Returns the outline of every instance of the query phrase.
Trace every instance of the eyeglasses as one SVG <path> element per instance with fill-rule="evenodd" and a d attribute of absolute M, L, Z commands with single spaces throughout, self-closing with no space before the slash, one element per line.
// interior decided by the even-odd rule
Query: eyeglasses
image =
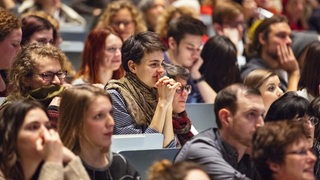
<path fill-rule="evenodd" d="M 53 77 L 56 76 L 60 79 L 64 79 L 66 77 L 67 73 L 67 71 L 59 71 L 55 73 L 51 72 L 47 72 L 39 74 L 39 75 L 43 80 L 47 81 L 51 81 L 55 78 Z"/>
<path fill-rule="evenodd" d="M 315 153 L 313 149 L 311 148 L 308 149 L 309 148 L 303 149 L 302 149 L 294 151 L 290 151 L 285 154 L 293 154 L 297 155 L 304 156 L 308 155 L 308 152 L 311 152 L 313 155 Z"/>
<path fill-rule="evenodd" d="M 120 27 L 118 26 L 123 25 L 126 27 L 130 25 L 132 25 L 130 24 L 134 21 L 130 20 L 126 20 L 122 21 L 117 21 L 110 23 L 114 26 Z"/>
<path fill-rule="evenodd" d="M 191 85 L 187 85 L 185 86 L 181 86 L 177 89 L 176 90 L 177 95 L 178 94 L 182 94 L 185 89 L 188 95 L 189 94 L 190 94 L 192 89 Z"/>
<path fill-rule="evenodd" d="M 314 116 L 310 117 L 309 116 L 307 117 L 300 117 L 295 120 L 300 121 L 302 121 L 306 123 L 310 123 L 314 126 L 318 124 L 319 123 L 319 119 L 316 117 L 312 117 Z"/>

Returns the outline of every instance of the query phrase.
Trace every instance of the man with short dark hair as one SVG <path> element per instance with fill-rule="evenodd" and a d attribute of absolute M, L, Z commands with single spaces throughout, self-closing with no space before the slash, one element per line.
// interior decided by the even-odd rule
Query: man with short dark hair
<path fill-rule="evenodd" d="M 165 54 L 165 62 L 169 63 L 182 66 L 190 70 L 191 78 L 188 83 L 192 85 L 192 91 L 189 97 L 187 102 L 191 103 L 202 102 L 213 102 L 216 95 L 216 93 L 205 80 L 199 71 L 199 69 L 203 62 L 202 58 L 200 56 L 201 49 L 203 45 L 202 37 L 206 34 L 206 27 L 203 22 L 190 16 L 183 16 L 170 23 L 167 31 L 168 43 L 169 48 Z"/>
<path fill-rule="evenodd" d="M 255 170 L 251 163 L 251 159 L 247 153 L 250 151 L 253 132 L 254 133 L 257 128 L 264 125 L 263 116 L 265 111 L 261 94 L 256 90 L 252 89 L 240 84 L 233 84 L 221 90 L 217 95 L 214 108 L 217 119 L 218 128 L 211 128 L 200 133 L 184 145 L 176 157 L 175 162 L 187 160 L 196 162 L 200 164 L 205 168 L 211 179 L 253 179 L 256 177 Z"/>

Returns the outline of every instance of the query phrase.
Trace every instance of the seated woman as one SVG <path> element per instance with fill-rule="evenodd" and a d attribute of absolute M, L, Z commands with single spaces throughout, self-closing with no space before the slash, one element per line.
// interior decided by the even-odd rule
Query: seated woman
<path fill-rule="evenodd" d="M 124 75 L 124 71 L 121 65 L 121 48 L 123 43 L 121 38 L 115 31 L 110 28 L 104 29 L 96 29 L 91 31 L 86 39 L 84 48 L 82 54 L 82 64 L 77 74 L 77 79 L 73 80 L 73 84 L 81 84 L 86 83 L 97 84 L 97 83 L 105 85 L 110 79 L 120 79 Z"/>
<path fill-rule="evenodd" d="M 259 128 L 253 136 L 252 152 L 253 160 L 262 180 L 279 180 L 288 179 L 292 180 L 311 179 L 315 180 L 313 168 L 315 164 L 316 158 L 310 149 L 308 138 L 309 133 L 304 127 L 304 123 L 300 122 L 289 122 L 287 119 L 282 121 L 274 122 L 267 122 L 263 127 Z"/>
<path fill-rule="evenodd" d="M 307 114 L 308 107 L 310 103 L 309 104 L 308 100 L 296 94 L 298 93 L 291 91 L 286 93 L 281 97 L 272 103 L 269 109 L 266 114 L 265 118 L 265 122 L 274 121 L 280 121 L 284 119 L 286 119 L 294 121 L 303 121 L 305 125 L 305 127 L 309 132 L 309 136 L 308 136 L 310 147 L 314 146 L 313 145 L 314 135 L 315 126 L 318 122 L 313 118 L 310 118 Z"/>
<path fill-rule="evenodd" d="M 198 134 L 198 131 L 193 127 L 192 123 L 188 117 L 185 107 L 187 101 L 188 95 L 191 91 L 191 85 L 188 85 L 187 82 L 190 76 L 190 74 L 189 70 L 181 66 L 170 64 L 164 64 L 165 69 L 166 71 L 166 75 L 170 78 L 174 79 L 175 81 L 180 83 L 181 85 L 176 91 L 173 101 L 173 113 L 172 118 L 174 132 L 175 134 L 178 138 L 180 144 L 182 147 L 185 143 L 185 142 L 192 138 L 194 134 Z"/>
<path fill-rule="evenodd" d="M 208 180 L 210 179 L 203 167 L 198 164 L 194 162 L 188 161 L 184 161 L 173 164 L 168 160 L 162 160 L 156 162 L 149 168 L 148 173 L 148 179 L 151 180 L 195 180 L 193 179 L 202 180 Z"/>
<path fill-rule="evenodd" d="M 58 133 L 51 129 L 49 120 L 42 106 L 36 101 L 26 99 L 12 103 L 5 108 L 1 117 L 0 118 L 0 179 L 37 179 L 41 180 L 48 179 L 89 179 L 79 157 L 75 156 L 72 152 L 63 146 Z M 67 165 L 64 168 L 63 164 Z"/>
<path fill-rule="evenodd" d="M 139 175 L 136 170 L 132 167 L 124 157 L 119 154 L 113 153 L 111 151 L 111 139 L 113 132 L 114 122 L 112 114 L 112 104 L 110 95 L 100 88 L 86 84 L 81 85 L 77 85 L 64 91 L 61 97 L 61 102 L 59 110 L 60 114 L 59 119 L 59 128 L 58 128 L 63 144 L 70 149 L 76 154 L 80 156 L 81 160 L 91 179 L 140 179 Z"/>
<path fill-rule="evenodd" d="M 44 44 L 54 44 L 57 39 L 57 31 L 51 23 L 46 19 L 39 16 L 30 14 L 31 15 L 27 15 L 23 16 L 22 21 L 22 38 L 21 45 L 23 46 L 28 43 L 32 43 L 36 42 Z"/>
<path fill-rule="evenodd" d="M 262 69 L 258 69 L 249 73 L 247 77 L 244 80 L 244 84 L 252 88 L 257 89 L 258 89 L 262 96 L 264 103 L 266 112 L 267 112 L 271 104 L 277 99 L 281 96 L 283 95 L 283 91 L 280 87 L 280 80 L 279 78 L 274 72 Z"/>
<path fill-rule="evenodd" d="M 60 49 L 54 46 L 50 45 L 32 44 L 28 44 L 19 52 L 12 66 L 9 70 L 9 88 L 8 86 L 9 93 L 2 107 L 9 103 L 20 99 L 27 98 L 33 99 L 38 101 L 45 107 L 49 107 L 50 103 L 57 105 L 58 104 L 56 96 L 67 86 L 65 82 L 65 78 L 67 74 L 66 68 L 66 64 L 67 58 Z M 57 118 L 57 106 L 50 106 L 50 120 L 56 122 Z"/>
<path fill-rule="evenodd" d="M 162 133 L 164 137 L 163 147 L 176 147 L 177 143 L 176 139 L 174 136 L 172 121 L 172 104 L 175 92 L 180 85 L 172 79 L 167 77 L 162 77 L 165 71 L 163 66 L 165 46 L 164 45 L 157 34 L 152 32 L 143 32 L 133 36 L 125 41 L 122 47 L 122 64 L 126 72 L 125 76 L 119 80 L 112 80 L 106 85 L 105 89 L 110 93 L 113 103 L 113 108 L 115 123 L 114 134 L 130 134 L 153 133 Z"/>
<path fill-rule="evenodd" d="M 104 11 L 101 15 L 97 23 L 96 27 L 99 28 L 113 27 L 120 35 L 124 41 L 130 37 L 130 36 L 138 33 L 147 31 L 147 28 L 144 21 L 142 14 L 138 8 L 130 1 L 122 0 L 117 0 L 119 1 L 114 1 L 108 4 L 108 5 Z"/>

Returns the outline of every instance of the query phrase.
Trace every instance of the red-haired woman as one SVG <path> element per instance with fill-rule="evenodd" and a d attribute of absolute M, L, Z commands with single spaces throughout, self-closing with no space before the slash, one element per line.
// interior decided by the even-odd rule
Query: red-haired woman
<path fill-rule="evenodd" d="M 85 83 L 96 84 L 105 84 L 111 79 L 120 79 L 124 75 L 124 71 L 121 65 L 121 48 L 123 43 L 121 37 L 115 32 L 109 28 L 104 29 L 95 29 L 90 32 L 86 40 L 82 56 L 82 64 L 77 74 L 77 77 L 73 83 L 74 84 L 81 84 Z"/>

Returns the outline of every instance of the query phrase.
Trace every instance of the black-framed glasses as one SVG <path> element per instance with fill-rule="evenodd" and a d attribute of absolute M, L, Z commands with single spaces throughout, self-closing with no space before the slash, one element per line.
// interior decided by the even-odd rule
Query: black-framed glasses
<path fill-rule="evenodd" d="M 38 75 L 44 80 L 47 81 L 52 81 L 54 78 L 54 76 L 57 76 L 60 80 L 65 78 L 67 74 L 67 71 L 59 71 L 55 73 L 53 72 L 45 72 Z"/>
<path fill-rule="evenodd" d="M 308 117 L 301 117 L 296 119 L 296 120 L 305 122 L 306 123 L 310 123 L 314 126 L 318 124 L 319 123 L 319 119 L 317 117 L 311 116 L 312 117 L 306 116 Z"/>
<path fill-rule="evenodd" d="M 188 95 L 189 94 L 190 94 L 192 89 L 191 85 L 187 85 L 185 86 L 180 86 L 180 87 L 176 89 L 176 93 L 178 94 L 182 94 L 185 89 Z"/>

